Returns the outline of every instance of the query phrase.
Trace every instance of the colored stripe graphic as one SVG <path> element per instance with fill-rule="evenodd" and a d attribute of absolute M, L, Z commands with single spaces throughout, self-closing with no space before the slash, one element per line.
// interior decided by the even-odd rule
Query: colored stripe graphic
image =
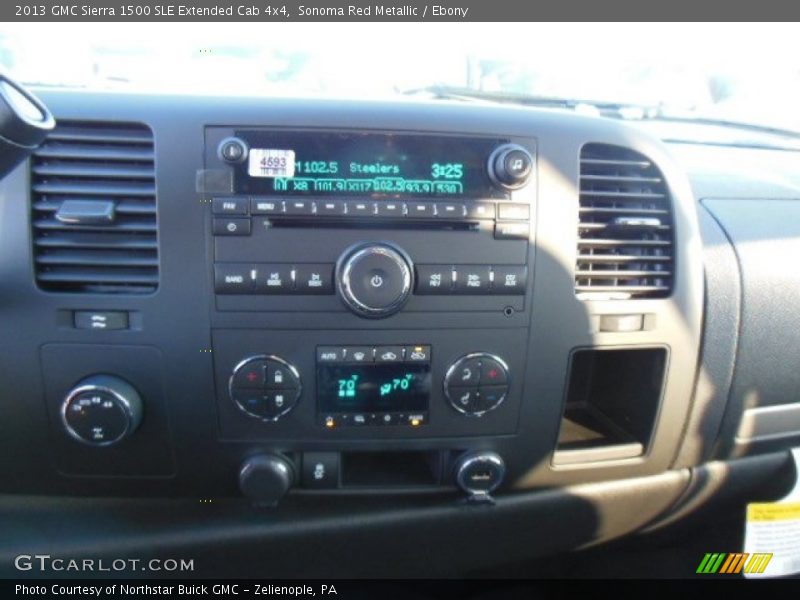
<path fill-rule="evenodd" d="M 697 569 L 696 573 L 709 574 L 716 574 L 727 554 L 725 553 L 707 553 L 704 557 Z"/>
<path fill-rule="evenodd" d="M 759 574 L 764 572 L 773 557 L 773 553 L 756 553 L 752 554 L 746 553 L 706 553 L 695 573 L 702 574 L 737 574 L 741 573 L 743 568 L 745 573 L 754 573 Z"/>
<path fill-rule="evenodd" d="M 746 565 L 744 572 L 747 573 L 763 573 L 774 555 L 771 553 L 754 553 Z"/>

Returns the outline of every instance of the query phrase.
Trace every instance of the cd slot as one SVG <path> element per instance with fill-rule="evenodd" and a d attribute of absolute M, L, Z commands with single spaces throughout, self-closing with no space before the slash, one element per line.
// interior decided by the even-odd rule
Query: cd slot
<path fill-rule="evenodd" d="M 306 217 L 295 217 L 283 216 L 278 218 L 268 218 L 269 225 L 275 228 L 305 228 L 348 229 L 361 229 L 368 228 L 372 229 L 411 230 L 418 230 L 479 231 L 479 222 L 457 221 L 413 221 L 379 220 L 373 217 L 367 218 L 331 218 L 317 219 Z"/>

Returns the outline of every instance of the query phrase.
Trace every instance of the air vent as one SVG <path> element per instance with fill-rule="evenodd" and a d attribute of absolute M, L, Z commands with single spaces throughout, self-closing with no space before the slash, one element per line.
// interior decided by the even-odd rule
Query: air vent
<path fill-rule="evenodd" d="M 72 122 L 60 122 L 32 159 L 32 223 L 37 282 L 42 289 L 61 292 L 105 293 L 151 293 L 158 286 L 158 256 L 153 137 L 149 128 L 140 124 Z"/>
<path fill-rule="evenodd" d="M 675 265 L 673 255 L 673 223 L 670 197 L 661 172 L 648 158 L 630 149 L 604 144 L 588 144 L 582 148 L 580 160 L 580 202 L 578 252 L 575 276 L 575 293 L 582 299 L 619 299 L 664 297 L 671 293 Z"/>

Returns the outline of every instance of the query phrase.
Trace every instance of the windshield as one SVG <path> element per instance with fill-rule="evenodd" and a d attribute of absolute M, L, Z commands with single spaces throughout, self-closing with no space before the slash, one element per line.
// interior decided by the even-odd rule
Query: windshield
<path fill-rule="evenodd" d="M 567 98 L 584 104 L 617 103 L 632 107 L 649 107 L 686 118 L 725 120 L 800 132 L 800 27 L 796 24 L 726 24 L 376 23 L 260 23 L 183 24 L 151 23 L 53 24 L 0 24 L 0 65 L 21 81 L 39 85 L 141 92 L 382 98 L 394 96 L 429 97 L 432 86 L 536 98 Z"/>

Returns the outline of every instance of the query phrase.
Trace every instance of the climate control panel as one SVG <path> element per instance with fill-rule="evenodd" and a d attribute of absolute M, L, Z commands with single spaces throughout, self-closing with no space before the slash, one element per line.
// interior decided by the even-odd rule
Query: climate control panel
<path fill-rule="evenodd" d="M 267 440 L 272 444 L 286 439 L 290 448 L 308 442 L 324 444 L 327 451 L 351 440 L 414 439 L 507 434 L 515 430 L 523 392 L 520 374 L 524 369 L 524 330 L 512 328 L 478 329 L 457 337 L 449 330 L 425 330 L 384 331 L 334 330 L 326 332 L 290 329 L 253 330 L 221 329 L 213 331 L 213 354 L 217 380 L 217 405 L 221 437 L 232 440 Z"/>

